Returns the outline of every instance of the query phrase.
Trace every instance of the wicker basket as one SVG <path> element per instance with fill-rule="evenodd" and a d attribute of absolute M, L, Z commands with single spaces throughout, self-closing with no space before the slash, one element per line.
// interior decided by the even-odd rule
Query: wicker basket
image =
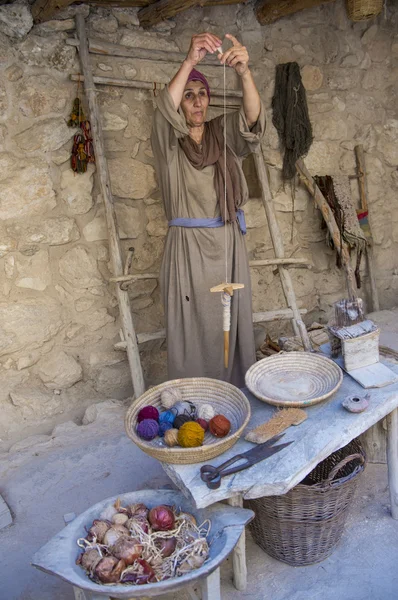
<path fill-rule="evenodd" d="M 347 9 L 348 15 L 351 20 L 356 22 L 369 19 L 374 17 L 381 13 L 383 6 L 384 0 L 347 0 Z"/>
<path fill-rule="evenodd" d="M 282 496 L 271 496 L 247 501 L 247 506 L 256 512 L 256 517 L 249 526 L 255 541 L 262 549 L 275 558 L 294 566 L 303 566 L 320 562 L 332 553 L 342 535 L 349 507 L 356 489 L 359 475 L 364 471 L 365 455 L 358 440 L 353 440 L 350 444 L 339 450 L 317 465 L 313 471 L 298 485 Z"/>
<path fill-rule="evenodd" d="M 126 432 L 130 439 L 146 453 L 163 462 L 177 464 L 189 464 L 207 461 L 221 454 L 233 446 L 238 440 L 250 419 L 250 404 L 243 392 L 236 387 L 229 383 L 209 378 L 185 378 L 166 382 L 150 389 L 134 402 L 128 410 L 125 419 L 125 426 Z M 217 414 L 223 414 L 231 421 L 231 432 L 224 438 L 220 439 L 213 436 L 210 432 L 206 432 L 203 446 L 194 448 L 167 447 L 162 438 L 156 438 L 149 442 L 143 440 L 136 433 L 137 416 L 140 409 L 147 405 L 152 405 L 163 411 L 160 400 L 162 391 L 171 387 L 180 389 L 183 401 L 189 400 L 197 405 L 208 403 L 212 405 Z"/>

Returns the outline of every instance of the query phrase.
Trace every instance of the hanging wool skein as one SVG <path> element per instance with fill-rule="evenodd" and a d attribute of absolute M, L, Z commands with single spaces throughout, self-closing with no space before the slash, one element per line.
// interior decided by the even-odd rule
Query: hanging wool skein
<path fill-rule="evenodd" d="M 223 92 L 223 113 L 224 117 L 223 121 L 224 129 L 223 133 L 224 137 L 224 208 L 225 222 L 224 226 L 225 234 L 225 281 L 209 290 L 212 292 L 221 292 L 221 301 L 223 308 L 223 321 L 224 343 L 224 366 L 227 370 L 229 363 L 229 337 L 231 321 L 231 299 L 235 290 L 244 288 L 244 284 L 236 283 L 228 283 L 228 255 L 227 232 L 227 223 L 226 219 L 227 211 L 227 183 L 226 179 L 227 169 L 227 145 L 226 138 L 227 134 L 226 105 L 226 65 L 224 62 L 223 69 L 223 83 L 224 87 Z M 222 47 L 218 48 L 219 53 L 223 53 Z"/>
<path fill-rule="evenodd" d="M 74 137 L 71 155 L 71 168 L 76 173 L 86 173 L 88 163 L 95 163 L 93 143 L 91 132 L 91 126 L 89 121 L 85 117 L 79 93 L 80 87 L 80 77 L 77 86 L 77 96 L 74 101 L 70 118 L 67 124 L 71 127 L 78 127 L 80 128 Z"/>

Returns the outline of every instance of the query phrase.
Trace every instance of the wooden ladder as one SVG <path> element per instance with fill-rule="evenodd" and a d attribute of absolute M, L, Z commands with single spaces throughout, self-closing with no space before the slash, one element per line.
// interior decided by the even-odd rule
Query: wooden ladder
<path fill-rule="evenodd" d="M 107 162 L 105 155 L 102 127 L 96 93 L 95 84 L 114 85 L 147 89 L 154 89 L 151 83 L 105 78 L 93 77 L 89 56 L 90 51 L 95 52 L 96 45 L 87 40 L 84 15 L 76 14 L 76 25 L 78 42 L 70 41 L 71 45 L 77 45 L 79 51 L 83 77 L 71 76 L 72 80 L 83 80 L 88 104 L 99 182 L 104 203 L 113 275 L 108 281 L 116 284 L 116 290 L 120 313 L 121 325 L 121 341 L 115 344 L 115 349 L 127 351 L 128 358 L 135 397 L 139 397 L 145 390 L 145 386 L 138 345 L 148 341 L 165 338 L 166 334 L 165 329 L 151 333 L 136 334 L 133 321 L 128 291 L 128 286 L 139 280 L 158 279 L 158 275 L 153 273 L 141 274 L 129 274 L 133 249 L 129 250 L 125 263 L 123 264 L 118 230 Z M 305 350 L 311 351 L 311 343 L 302 317 L 308 310 L 298 308 L 292 280 L 288 268 L 293 267 L 312 267 L 311 262 L 303 258 L 289 258 L 285 257 L 282 235 L 276 217 L 262 151 L 253 154 L 262 192 L 262 199 L 267 219 L 275 254 L 275 259 L 257 260 L 250 261 L 250 267 L 277 267 L 280 276 L 282 288 L 286 299 L 287 308 L 257 313 L 253 313 L 253 323 L 287 320 L 291 320 L 295 335 L 300 336 Z M 107 44 L 104 52 L 104 42 L 97 45 L 97 53 L 129 56 L 153 60 L 152 52 L 141 49 L 121 49 L 115 46 L 116 50 L 112 51 L 112 44 Z M 177 60 L 176 56 L 168 57 L 168 52 L 162 52 L 156 60 Z M 242 92 L 234 91 L 227 94 L 232 97 L 242 97 Z M 182 53 L 178 60 L 183 60 Z"/>

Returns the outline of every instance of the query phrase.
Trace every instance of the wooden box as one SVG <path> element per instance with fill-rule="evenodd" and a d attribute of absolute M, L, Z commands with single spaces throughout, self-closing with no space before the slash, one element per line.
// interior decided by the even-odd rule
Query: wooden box
<path fill-rule="evenodd" d="M 362 367 L 368 366 L 379 362 L 379 340 L 380 330 L 376 328 L 376 330 L 364 335 L 355 338 L 343 339 L 341 341 L 342 353 L 344 360 L 344 366 L 347 371 L 350 371 Z"/>

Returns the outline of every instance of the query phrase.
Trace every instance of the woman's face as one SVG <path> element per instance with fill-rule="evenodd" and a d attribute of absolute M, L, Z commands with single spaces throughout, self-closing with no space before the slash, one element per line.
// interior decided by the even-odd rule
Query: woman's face
<path fill-rule="evenodd" d="M 209 103 L 209 98 L 206 89 L 201 81 L 190 81 L 186 83 L 181 103 L 181 108 L 185 117 L 188 127 L 199 127 L 204 124 Z"/>

